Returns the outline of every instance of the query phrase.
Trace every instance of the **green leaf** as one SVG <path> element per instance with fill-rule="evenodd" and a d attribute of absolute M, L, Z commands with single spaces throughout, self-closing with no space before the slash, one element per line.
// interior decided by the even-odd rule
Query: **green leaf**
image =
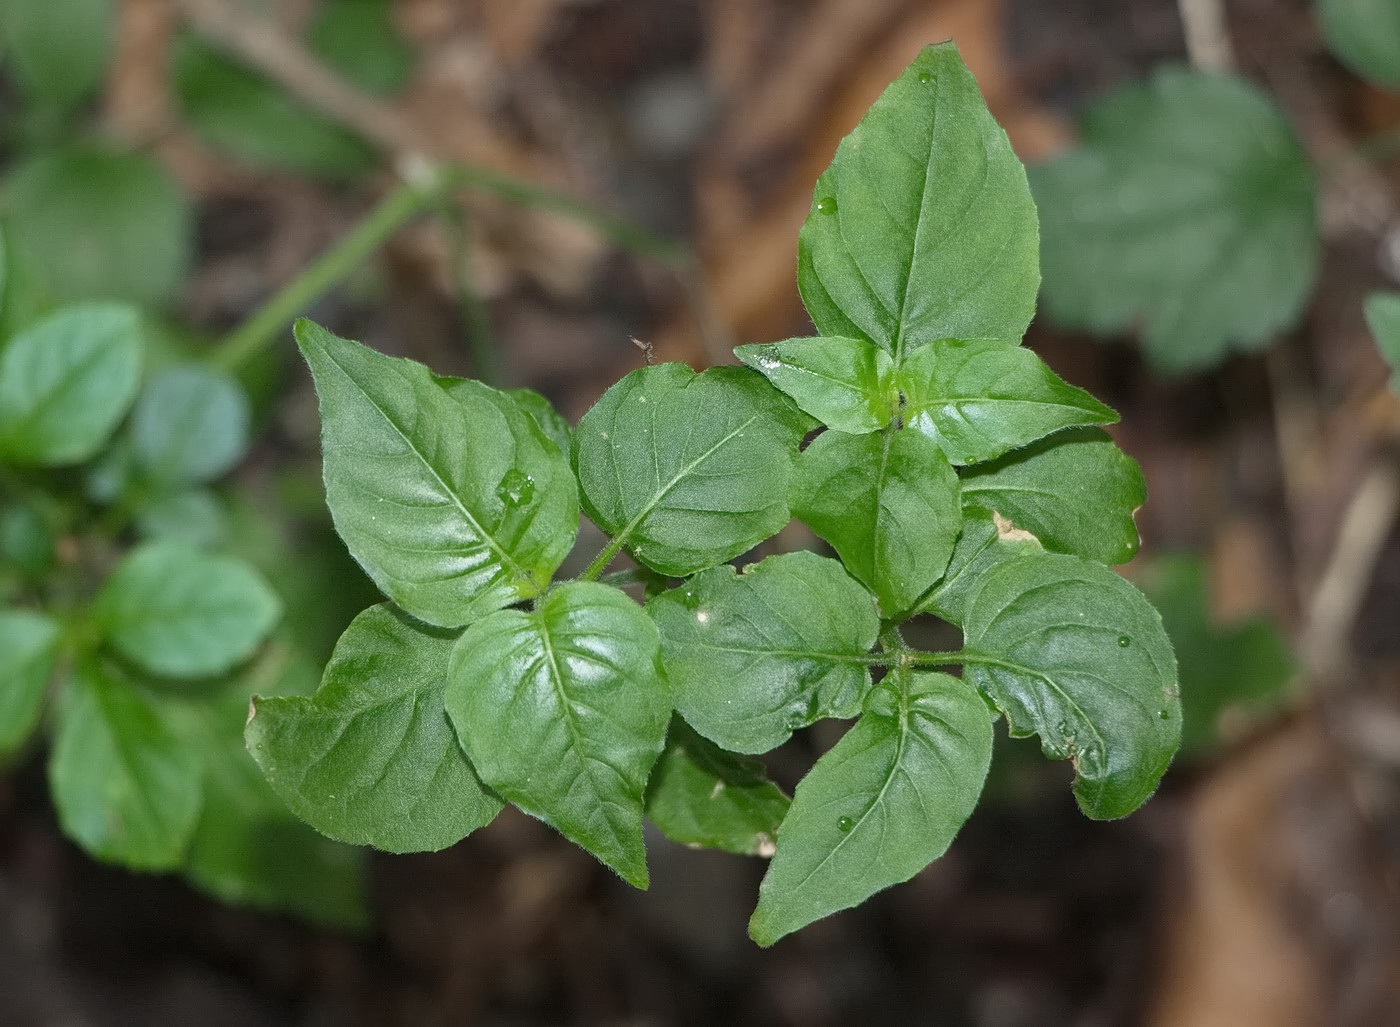
<path fill-rule="evenodd" d="M 280 618 L 280 601 L 257 572 L 239 559 L 209 553 L 177 540 L 146 543 L 129 554 L 111 575 L 98 596 L 94 613 L 107 640 L 123 655 L 154 674 L 183 678 L 209 676 L 226 672 L 250 656 Z"/>
<path fill-rule="evenodd" d="M 854 717 L 871 680 L 865 658 L 877 639 L 880 624 L 871 598 L 837 562 L 805 551 L 769 557 L 737 574 L 732 566 L 721 566 L 700 573 L 684 585 L 653 598 L 646 608 L 661 632 L 664 662 L 679 713 L 702 734 L 725 748 L 744 753 L 762 753 L 777 747 L 795 731 L 825 717 Z"/>
<path fill-rule="evenodd" d="M 430 851 L 446 848 L 493 819 L 502 807 L 498 799 L 486 791 L 459 747 L 444 710 L 444 697 L 455 634 L 416 623 L 388 603 L 366 609 L 348 627 L 338 643 L 315 696 L 255 698 L 245 733 L 248 747 L 275 791 L 297 815 L 331 838 L 395 852 Z"/>
<path fill-rule="evenodd" d="M 182 870 L 194 885 L 226 902 L 258 908 L 295 913 L 319 925 L 338 930 L 362 930 L 369 925 L 363 857 L 359 851 L 324 838 L 295 818 L 273 792 L 243 745 L 240 729 L 249 707 L 246 686 L 241 681 L 213 696 L 177 702 L 167 699 L 166 707 L 185 747 L 198 754 L 204 770 L 204 801 Z"/>
<path fill-rule="evenodd" d="M 37 725 L 48 683 L 53 674 L 59 653 L 60 630 L 58 624 L 46 616 L 18 609 L 0 610 L 0 757 L 7 757 L 21 747 Z"/>
<path fill-rule="evenodd" d="M 665 574 L 684 576 L 738 556 L 788 524 L 787 486 L 791 465 L 807 423 L 762 377 L 745 368 L 719 367 L 697 375 L 682 364 L 668 363 L 635 370 L 609 389 L 581 421 L 573 441 L 584 509 L 593 521 L 646 565 Z"/>
<path fill-rule="evenodd" d="M 572 429 L 569 423 L 554 407 L 547 398 L 535 391 L 525 388 L 512 388 L 501 390 L 516 402 L 523 411 L 531 416 L 544 435 L 553 442 L 565 456 L 570 454 L 572 443 Z"/>
<path fill-rule="evenodd" d="M 996 564 L 1042 549 L 1039 542 L 1010 528 L 1009 538 L 989 513 L 970 506 L 965 512 L 962 532 L 943 578 L 918 605 L 918 611 L 931 613 L 955 625 L 961 625 L 965 619 L 967 602 L 988 570 Z"/>
<path fill-rule="evenodd" d="M 1360 75 L 1392 90 L 1400 90 L 1400 8 L 1390 0 L 1318 0 L 1317 15 L 1328 44 L 1345 63 Z"/>
<path fill-rule="evenodd" d="M 80 667 L 68 683 L 59 706 L 48 772 L 53 799 L 64 832 L 93 856 L 139 870 L 170 870 L 179 867 L 197 822 L 202 798 L 201 769 L 195 752 L 185 746 L 147 696 L 105 668 L 89 665 Z"/>
<path fill-rule="evenodd" d="M 718 849 L 744 855 L 772 856 L 778 828 L 791 802 L 766 776 L 762 763 L 719 749 L 677 717 L 672 720 L 666 746 L 651 775 L 646 791 L 646 814 L 668 839 L 695 848 Z"/>
<path fill-rule="evenodd" d="M 139 382 L 142 357 L 140 318 L 134 308 L 112 304 L 84 304 L 59 310 L 11 340 L 0 355 L 0 455 L 13 461 L 51 466 L 74 464 L 92 457 L 108 439 L 134 398 Z"/>
<path fill-rule="evenodd" d="M 15 168 L 6 181 L 5 200 L 9 238 L 38 287 L 60 302 L 109 298 L 160 308 L 176 300 L 187 276 L 193 252 L 194 222 L 190 201 L 160 164 L 142 153 L 119 151 L 94 143 L 77 143 L 30 158 Z"/>
<path fill-rule="evenodd" d="M 995 512 L 1023 530 L 1031 533 L 1050 551 L 1080 555 L 1112 566 L 1132 560 L 1140 544 L 1133 514 L 1147 499 L 1145 480 L 1137 462 L 1120 451 L 1107 434 L 1096 428 L 1068 430 L 992 462 L 970 469 L 962 478 L 963 503 Z"/>
<path fill-rule="evenodd" d="M 939 444 L 953 464 L 966 465 L 989 460 L 1067 427 L 1116 422 L 1119 416 L 1085 391 L 1069 385 L 1052 372 L 1037 355 L 1028 350 L 996 341 L 936 340 L 909 353 L 898 375 L 899 388 L 905 400 L 902 415 L 905 426 L 926 434 Z"/>
<path fill-rule="evenodd" d="M 671 712 L 671 697 L 661 667 L 658 631 L 643 610 L 617 589 L 591 582 L 566 582 L 539 599 L 533 611 L 500 610 L 469 626 L 453 652 L 446 698 L 447 712 L 473 765 L 487 784 L 528 814 L 540 818 L 589 851 L 636 887 L 646 888 L 648 878 L 642 834 L 643 795 L 647 777 L 662 750 Z"/>
<path fill-rule="evenodd" d="M 1257 350 L 1299 320 L 1312 288 L 1321 245 L 1316 221 L 1315 172 L 1288 122 L 1269 96 L 1243 79 L 1166 67 L 1146 83 L 1126 86 L 1094 106 L 1085 119 L 1083 146 L 1031 173 L 1042 219 L 1044 295 L 1047 312 L 1057 323 L 1111 335 L 1141 326 L 1143 344 L 1150 362 L 1161 371 L 1179 373 L 1219 364 L 1230 349 Z"/>
<path fill-rule="evenodd" d="M 1262 616 L 1222 625 L 1211 616 L 1205 565 L 1199 557 L 1181 555 L 1154 560 L 1144 583 L 1144 591 L 1159 612 L 1178 657 L 1183 709 L 1182 756 L 1203 756 L 1221 744 L 1224 718 L 1261 720 L 1281 711 L 1288 698 L 1288 686 L 1296 674 L 1296 665 L 1285 636 L 1271 619 Z"/>
<path fill-rule="evenodd" d="M 226 542 L 230 533 L 228 512 L 219 496 L 206 489 L 193 489 L 185 491 L 163 494 L 141 506 L 136 515 L 136 528 L 143 538 L 150 540 L 164 539 L 180 541 L 206 549 L 218 548 Z"/>
<path fill-rule="evenodd" d="M 860 903 L 879 890 L 907 880 L 944 853 L 977 803 L 990 763 L 993 737 L 991 712 L 972 688 L 947 674 L 910 674 L 906 688 L 885 681 L 871 694 L 861 719 L 815 766 L 797 787 L 792 807 L 779 830 L 777 852 L 761 885 L 759 903 L 749 925 L 751 938 L 764 947 L 819 918 Z"/>
<path fill-rule="evenodd" d="M 927 436 L 909 430 L 854 436 L 829 431 L 812 442 L 798 462 L 791 491 L 792 512 L 837 551 L 849 572 L 875 593 L 886 618 L 907 611 L 945 571 L 961 527 L 958 478 L 939 446 Z"/>
<path fill-rule="evenodd" d="M 55 564 L 55 532 L 48 511 L 33 503 L 21 503 L 0 510 L 0 569 L 12 568 L 29 581 L 40 581 L 50 574 Z"/>
<path fill-rule="evenodd" d="M 116 14 L 112 0 L 6 0 L 0 7 L 0 48 L 4 53 L 7 72 L 25 97 L 63 114 L 90 97 L 102 82 L 114 46 Z"/>
<path fill-rule="evenodd" d="M 799 408 L 835 430 L 851 433 L 869 433 L 885 427 L 891 420 L 898 399 L 892 379 L 893 361 L 888 354 L 862 339 L 822 337 L 785 340 L 778 343 L 737 346 L 735 353 L 744 362 L 793 399 Z"/>
<path fill-rule="evenodd" d="M 1392 371 L 1390 386 L 1392 391 L 1400 393 L 1400 293 L 1378 293 L 1368 295 L 1365 304 L 1365 314 L 1367 322 L 1381 354 Z"/>
<path fill-rule="evenodd" d="M 566 459 L 512 399 L 478 382 L 450 381 L 451 392 L 420 363 L 382 355 L 303 320 L 296 325 L 297 340 L 314 375 L 321 405 L 326 496 L 337 529 L 353 556 L 388 597 L 413 616 L 443 627 L 459 627 L 491 611 L 540 594 L 572 545 L 578 526 L 576 486 Z"/>
<path fill-rule="evenodd" d="M 1017 343 L 1033 315 L 1039 282 L 1036 214 L 1023 167 L 987 109 L 975 81 L 952 42 L 926 48 L 874 104 L 853 132 L 841 141 L 831 167 L 818 179 L 811 211 L 799 237 L 799 286 L 808 312 L 823 335 L 869 338 L 894 355 L 897 365 L 908 345 L 944 338 L 993 339 Z"/>
<path fill-rule="evenodd" d="M 310 50 L 347 79 L 362 88 L 375 93 L 390 94 L 400 89 L 410 77 L 414 62 L 414 51 L 396 32 L 393 25 L 391 0 L 332 0 L 321 5 L 319 13 L 311 27 L 308 41 Z"/>
<path fill-rule="evenodd" d="M 176 47 L 174 71 L 178 110 L 197 136 L 208 145 L 250 165 L 275 168 L 332 179 L 352 179 L 374 166 L 376 154 L 363 140 L 299 103 L 278 85 L 192 38 L 186 38 Z"/>
<path fill-rule="evenodd" d="M 965 646 L 981 658 L 969 663 L 964 674 L 1006 715 L 1013 737 L 1040 734 L 1042 750 L 1049 758 L 1071 758 L 1077 771 L 1075 793 L 1083 813 L 1098 820 L 1126 816 L 1150 797 L 1178 746 L 1182 722 L 1176 662 L 1158 614 L 1135 588 L 1101 564 L 1062 554 L 1034 553 L 990 567 L 968 603 L 964 625 Z"/>
<path fill-rule="evenodd" d="M 130 429 L 132 455 L 149 480 L 166 489 L 206 483 L 222 476 L 240 460 L 248 445 L 249 401 L 236 381 L 222 372 L 204 365 L 188 364 L 166 368 L 155 375 L 142 392 L 133 411 Z"/>

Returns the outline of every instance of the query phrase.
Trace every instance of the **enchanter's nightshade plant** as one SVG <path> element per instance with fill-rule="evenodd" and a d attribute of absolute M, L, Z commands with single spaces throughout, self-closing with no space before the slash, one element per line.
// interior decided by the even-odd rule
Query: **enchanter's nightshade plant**
<path fill-rule="evenodd" d="M 773 856 L 749 930 L 762 945 L 911 876 L 943 853 L 976 804 L 991 760 L 993 718 L 1004 715 L 1013 735 L 1039 734 L 1045 755 L 1074 762 L 1078 804 L 1091 818 L 1123 817 L 1149 797 L 1177 748 L 1181 724 L 1175 660 L 1155 610 L 1108 566 L 1131 559 L 1138 543 L 1132 513 L 1146 498 L 1141 473 L 1100 428 L 1115 412 L 1059 378 L 1019 342 L 1033 313 L 1039 280 L 1037 218 L 1023 171 L 953 45 L 928 47 L 872 107 L 820 180 L 799 243 L 799 288 L 819 335 L 736 350 L 745 367 L 643 366 L 611 387 L 573 432 L 540 396 L 441 376 L 300 322 L 295 333 L 320 393 L 327 497 L 340 536 L 390 601 L 365 611 L 346 629 L 315 696 L 256 699 L 246 738 L 270 782 L 294 811 L 331 837 L 397 852 L 444 848 L 491 821 L 506 801 L 549 823 L 639 888 L 647 886 L 643 815 L 678 842 Z M 857 718 L 788 801 L 753 759 L 821 718 Z M 796 516 L 837 554 L 790 552 L 732 566 Z M 900 626 L 927 614 L 960 627 L 965 647 L 935 654 L 910 647 Z M 581 509 L 610 539 L 577 580 L 553 580 L 576 541 Z M 623 553 L 638 569 L 603 576 Z M 644 607 L 617 586 L 644 584 Z"/>

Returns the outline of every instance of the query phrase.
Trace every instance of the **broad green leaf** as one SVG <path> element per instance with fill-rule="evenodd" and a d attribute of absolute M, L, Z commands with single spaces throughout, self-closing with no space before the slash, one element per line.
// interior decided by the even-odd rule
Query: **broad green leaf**
<path fill-rule="evenodd" d="M 556 445 L 564 455 L 568 456 L 571 450 L 573 430 L 569 423 L 554 407 L 547 398 L 535 391 L 525 388 L 513 388 L 503 390 L 505 394 L 511 397 L 525 412 L 531 416 L 544 435 Z"/>
<path fill-rule="evenodd" d="M 702 737 L 678 717 L 672 720 L 666 747 L 651 774 L 646 793 L 646 815 L 670 840 L 695 848 L 719 849 L 743 855 L 772 856 L 778 828 L 791 802 L 767 777 L 761 763 L 723 750 Z"/>
<path fill-rule="evenodd" d="M 1107 434 L 1096 428 L 1067 430 L 997 460 L 968 470 L 962 477 L 963 503 L 995 512 L 1018 528 L 1033 534 L 1048 550 L 1084 556 L 1112 566 L 1132 560 L 1140 544 L 1133 514 L 1147 500 L 1145 481 L 1138 463 L 1119 450 Z"/>
<path fill-rule="evenodd" d="M 1178 746 L 1182 724 L 1176 661 L 1158 614 L 1135 588 L 1101 564 L 1064 554 L 1034 553 L 993 566 L 982 577 L 967 606 L 964 628 L 966 649 L 979 656 L 965 667 L 965 679 L 975 684 L 1006 716 L 1013 736 L 1040 735 L 1042 750 L 1049 758 L 1070 758 L 1076 769 L 1075 793 L 1083 813 L 1095 819 L 1112 819 L 1130 814 L 1152 794 Z"/>
<path fill-rule="evenodd" d="M 115 569 L 98 596 L 94 613 L 107 641 L 120 653 L 153 674 L 185 678 L 222 674 L 249 657 L 276 623 L 281 613 L 280 601 L 257 572 L 237 558 L 208 553 L 186 543 L 172 541 L 148 542 L 130 553 Z"/>
<path fill-rule="evenodd" d="M 82 304 L 58 311 L 9 341 L 0 357 L 0 456 L 13 461 L 51 466 L 73 464 L 92 457 L 107 440 L 133 400 L 139 383 L 142 355 L 140 319 L 134 308 L 112 304 Z"/>
<path fill-rule="evenodd" d="M 593 521 L 646 565 L 665 574 L 684 576 L 736 557 L 788 524 L 787 486 L 791 465 L 807 423 L 761 376 L 745 368 L 719 367 L 697 375 L 680 363 L 667 363 L 635 370 L 609 389 L 581 421 L 573 441 L 584 509 Z"/>
<path fill-rule="evenodd" d="M 54 671 L 59 653 L 60 631 L 58 624 L 44 615 L 17 609 L 0 610 L 0 758 L 7 757 L 24 743 L 37 725 L 47 685 Z"/>
<path fill-rule="evenodd" d="M 488 612 L 540 594 L 571 547 L 578 527 L 576 485 L 566 459 L 512 399 L 480 383 L 457 379 L 447 383 L 451 392 L 420 363 L 386 356 L 334 335 L 308 321 L 297 322 L 297 339 L 315 378 L 321 406 L 326 494 L 336 527 L 354 557 L 387 596 L 411 615 L 443 627 L 459 627 Z"/>
<path fill-rule="evenodd" d="M 648 877 L 642 834 L 643 796 L 647 778 L 663 747 L 671 712 L 671 695 L 662 672 L 658 631 L 642 609 L 619 590 L 589 581 L 562 584 L 538 600 L 533 611 L 500 610 L 467 627 L 453 652 L 446 698 L 447 711 L 470 761 L 487 784 L 525 812 L 538 817 L 592 853 L 636 887 L 646 888 Z"/>
<path fill-rule="evenodd" d="M 37 504 L 23 502 L 0 510 L 0 569 L 12 568 L 25 578 L 34 581 L 42 580 L 52 571 L 55 561 L 55 532 L 49 518 Z"/>
<path fill-rule="evenodd" d="M 1317 14 L 1328 44 L 1345 63 L 1359 74 L 1384 87 L 1400 91 L 1400 6 L 1390 0 L 1318 0 Z"/>
<path fill-rule="evenodd" d="M 359 87 L 376 93 L 387 94 L 395 92 L 405 84 L 411 74 L 414 62 L 414 51 L 394 30 L 392 15 L 392 0 L 331 0 L 322 4 L 310 30 L 308 41 L 311 51 Z"/>
<path fill-rule="evenodd" d="M 147 306 L 167 306 L 177 298 L 188 272 L 193 252 L 194 222 L 190 201 L 160 164 L 142 153 L 118 151 L 94 143 L 77 143 L 27 159 L 7 177 L 4 197 L 9 239 L 39 287 L 58 302 L 98 299 L 123 300 Z"/>
<path fill-rule="evenodd" d="M 430 851 L 446 848 L 496 817 L 502 803 L 485 789 L 460 749 L 443 707 L 455 634 L 416 623 L 388 603 L 365 610 L 348 627 L 338 643 L 316 695 L 255 698 L 245 733 L 248 747 L 275 791 L 297 815 L 331 838 L 395 852 Z"/>
<path fill-rule="evenodd" d="M 1066 384 L 1032 351 L 998 342 L 943 339 L 919 347 L 908 354 L 898 376 L 898 386 L 905 401 L 901 412 L 905 427 L 920 431 L 938 443 L 953 464 L 966 465 L 989 460 L 1060 430 L 1074 426 L 1117 422 L 1118 415 L 1083 390 Z"/>
<path fill-rule="evenodd" d="M 823 433 L 804 451 L 796 468 L 790 496 L 794 515 L 835 548 L 850 573 L 875 593 L 886 618 L 907 611 L 944 573 L 959 534 L 962 519 L 958 478 L 938 444 L 921 433 L 908 430 L 856 436 L 833 432 Z"/>
<path fill-rule="evenodd" d="M 1221 744 L 1224 719 L 1258 721 L 1280 712 L 1289 697 L 1288 688 L 1297 670 L 1285 636 L 1271 619 L 1261 616 L 1226 624 L 1217 623 L 1211 614 L 1204 562 L 1198 557 L 1181 555 L 1154 560 L 1142 588 L 1159 612 L 1178 658 L 1183 707 L 1182 756 L 1203 756 Z"/>
<path fill-rule="evenodd" d="M 736 356 L 793 399 L 797 406 L 831 428 L 848 433 L 876 432 L 891 421 L 898 398 L 892 378 L 893 361 L 889 354 L 862 339 L 819 337 L 787 340 L 779 343 L 745 345 L 735 348 Z"/>
<path fill-rule="evenodd" d="M 218 548 L 226 542 L 230 533 L 228 512 L 219 496 L 206 489 L 192 489 L 178 492 L 162 494 L 141 506 L 136 515 L 136 528 L 143 538 L 176 540 L 207 549 Z"/>
<path fill-rule="evenodd" d="M 85 665 L 70 678 L 59 703 L 48 773 L 53 799 L 64 833 L 95 857 L 139 870 L 170 870 L 179 867 L 196 826 L 202 799 L 202 775 L 196 752 L 185 746 L 147 695 L 102 666 Z"/>
<path fill-rule="evenodd" d="M 5 0 L 0 5 L 0 49 L 4 55 L 7 72 L 26 99 L 63 114 L 91 96 L 103 80 L 113 47 L 116 15 L 113 0 Z"/>
<path fill-rule="evenodd" d="M 175 48 L 174 83 L 179 112 L 197 137 L 212 147 L 252 166 L 277 168 L 333 179 L 351 179 L 364 173 L 375 164 L 375 153 L 364 141 L 301 104 L 279 86 L 193 38 L 186 38 Z"/>
<path fill-rule="evenodd" d="M 679 713 L 699 732 L 726 749 L 744 753 L 762 753 L 777 747 L 795 731 L 825 717 L 854 717 L 871 682 L 865 658 L 878 638 L 879 622 L 871 596 L 850 577 L 838 562 L 805 551 L 770 557 L 737 573 L 728 565 L 705 570 L 680 587 L 653 598 L 646 608 L 661 632 L 664 662 Z"/>
<path fill-rule="evenodd" d="M 926 48 L 873 105 L 857 127 L 841 142 L 830 168 L 818 179 L 811 212 L 799 237 L 799 285 L 806 308 L 823 335 L 871 339 L 900 361 L 907 345 L 944 338 L 1020 340 L 1034 312 L 1039 283 L 1036 212 L 1023 169 L 1002 130 L 989 113 L 975 81 L 952 42 Z"/>
<path fill-rule="evenodd" d="M 1316 221 L 1315 172 L 1288 122 L 1269 96 L 1243 79 L 1166 67 L 1148 82 L 1126 86 L 1097 104 L 1084 121 L 1085 144 L 1031 173 L 1042 221 L 1045 310 L 1056 322 L 1105 335 L 1140 328 L 1148 359 L 1159 370 L 1177 374 L 1218 364 L 1231 349 L 1258 350 L 1299 319 L 1311 292 L 1321 245 Z"/>
<path fill-rule="evenodd" d="M 962 625 L 966 614 L 966 604 L 985 574 L 992 566 L 1028 553 L 1042 551 L 1040 543 L 1021 532 L 997 524 L 990 513 L 970 506 L 965 512 L 963 529 L 944 576 L 919 604 L 917 611 L 931 613 L 955 625 Z"/>
<path fill-rule="evenodd" d="M 1400 393 L 1400 293 L 1373 293 L 1367 297 L 1365 304 L 1365 314 L 1367 322 L 1380 352 L 1392 372 L 1390 387 L 1394 392 Z"/>
<path fill-rule="evenodd" d="M 910 674 L 904 687 L 889 679 L 872 692 L 860 720 L 815 766 L 797 787 L 791 809 L 779 830 L 777 852 L 760 887 L 760 899 L 749 928 L 751 937 L 763 947 L 825 915 L 859 904 L 880 889 L 908 880 L 944 852 L 977 803 L 990 763 L 993 738 L 991 711 L 970 686 L 946 674 Z"/>
<path fill-rule="evenodd" d="M 133 410 L 130 428 L 132 455 L 149 480 L 166 489 L 201 484 L 220 478 L 240 460 L 248 444 L 249 411 L 247 398 L 236 381 L 221 371 L 197 363 L 173 366 L 158 372 L 144 388 Z"/>
<path fill-rule="evenodd" d="M 211 697 L 202 696 L 178 703 L 167 699 L 166 708 L 184 746 L 198 754 L 204 770 L 204 801 L 182 870 L 194 885 L 226 902 L 263 909 L 292 912 L 322 926 L 342 930 L 361 930 L 369 926 L 363 856 L 358 850 L 328 840 L 294 817 L 271 789 L 244 746 L 240 731 L 248 709 L 247 687 L 241 681 Z"/>

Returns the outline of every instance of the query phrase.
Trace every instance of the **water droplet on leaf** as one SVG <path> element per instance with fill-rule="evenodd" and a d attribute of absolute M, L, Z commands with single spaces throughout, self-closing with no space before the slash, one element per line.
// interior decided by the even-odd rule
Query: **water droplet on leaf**
<path fill-rule="evenodd" d="M 1170 712 L 1166 709 L 1161 709 L 1158 714 L 1159 718 L 1163 720 L 1170 720 Z"/>
<path fill-rule="evenodd" d="M 1131 646 L 1131 639 L 1125 635 L 1119 637 L 1117 641 L 1119 646 L 1125 648 Z"/>
<path fill-rule="evenodd" d="M 828 215 L 836 213 L 838 209 L 837 200 L 833 197 L 824 197 L 817 202 L 816 206 L 816 210 L 820 213 Z"/>
<path fill-rule="evenodd" d="M 514 508 L 528 504 L 534 497 L 536 487 L 533 479 L 519 470 L 513 468 L 505 474 L 496 490 L 497 497 L 509 507 Z"/>
<path fill-rule="evenodd" d="M 837 826 L 840 831 L 844 832 L 848 832 L 853 829 L 855 822 L 853 818 L 846 816 L 842 816 L 837 821 Z"/>
<path fill-rule="evenodd" d="M 919 83 L 927 84 L 932 83 L 933 78 L 932 74 L 928 72 L 922 72 L 917 75 Z"/>

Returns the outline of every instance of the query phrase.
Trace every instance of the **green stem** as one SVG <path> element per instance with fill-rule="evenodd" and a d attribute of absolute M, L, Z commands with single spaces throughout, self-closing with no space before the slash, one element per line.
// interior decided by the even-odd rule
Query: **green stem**
<path fill-rule="evenodd" d="M 626 536 L 625 531 L 609 541 L 608 545 L 599 553 L 580 576 L 579 580 L 588 581 L 596 580 L 599 576 L 619 553 L 624 545 Z"/>

